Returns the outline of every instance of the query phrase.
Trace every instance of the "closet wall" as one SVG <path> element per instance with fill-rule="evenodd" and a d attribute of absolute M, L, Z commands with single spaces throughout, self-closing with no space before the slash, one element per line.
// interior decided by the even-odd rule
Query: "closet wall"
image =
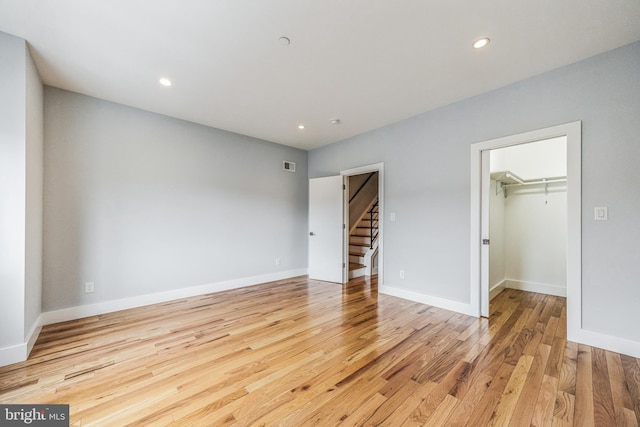
<path fill-rule="evenodd" d="M 491 151 L 491 194 L 490 217 L 490 286 L 494 297 L 503 287 L 566 296 L 566 241 L 567 237 L 566 182 L 553 182 L 546 184 L 518 185 L 518 181 L 529 183 L 546 179 L 566 176 L 566 141 L 563 137 Z"/>

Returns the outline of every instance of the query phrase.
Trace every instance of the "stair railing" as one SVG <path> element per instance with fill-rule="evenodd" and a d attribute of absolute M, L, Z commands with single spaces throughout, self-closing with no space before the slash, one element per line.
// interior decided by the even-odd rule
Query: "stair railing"
<path fill-rule="evenodd" d="M 373 176 L 374 176 L 375 172 L 372 172 L 360 186 L 358 189 L 349 200 L 349 203 L 351 203 L 370 180 Z"/>
<path fill-rule="evenodd" d="M 371 244 L 370 245 L 370 249 L 373 249 L 375 240 L 377 239 L 379 231 L 378 222 L 379 218 L 378 211 L 378 207 L 379 201 L 378 198 L 368 212 L 370 221 L 370 236 L 371 236 L 370 240 Z M 376 223 L 376 227 L 374 229 L 374 219 Z"/>

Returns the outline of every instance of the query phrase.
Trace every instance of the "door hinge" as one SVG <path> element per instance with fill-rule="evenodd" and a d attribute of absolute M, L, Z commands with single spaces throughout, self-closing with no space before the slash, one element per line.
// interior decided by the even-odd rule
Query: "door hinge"
<path fill-rule="evenodd" d="M 343 268 L 347 267 L 346 266 L 345 262 L 344 264 L 343 262 Z"/>
<path fill-rule="evenodd" d="M 347 185 L 343 184 L 343 191 L 346 190 L 346 186 Z"/>
<path fill-rule="evenodd" d="M 343 229 L 346 229 L 346 225 L 344 223 L 343 225 Z"/>
<path fill-rule="evenodd" d="M 490 243 L 490 239 L 482 239 L 482 244 L 485 245 L 489 245 Z"/>

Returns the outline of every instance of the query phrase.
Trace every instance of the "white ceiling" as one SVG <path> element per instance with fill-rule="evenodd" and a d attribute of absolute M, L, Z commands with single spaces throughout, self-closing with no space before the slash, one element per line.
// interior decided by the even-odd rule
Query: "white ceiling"
<path fill-rule="evenodd" d="M 205 0 L 0 0 L 0 30 L 27 39 L 44 84 L 139 108 L 299 148 L 310 149 L 352 136 L 640 40 L 640 0 L 625 0 Z M 484 35 L 492 38 L 489 46 L 480 50 L 471 49 L 471 42 Z M 160 76 L 170 77 L 174 84 L 170 89 L 157 84 Z M 290 37 L 291 45 L 283 46 L 278 40 L 282 36 Z M 329 123 L 334 117 L 342 120 L 338 126 Z M 303 131 L 297 128 L 299 122 L 307 126 Z"/>

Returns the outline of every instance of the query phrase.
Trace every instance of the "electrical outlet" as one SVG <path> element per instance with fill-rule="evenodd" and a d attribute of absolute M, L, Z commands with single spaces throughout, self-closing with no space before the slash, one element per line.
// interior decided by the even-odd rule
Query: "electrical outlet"
<path fill-rule="evenodd" d="M 93 293 L 94 291 L 94 282 L 86 282 L 85 285 L 85 293 Z"/>
<path fill-rule="evenodd" d="M 403 279 L 405 278 L 405 272 L 404 270 L 400 270 L 399 275 L 400 278 Z"/>
<path fill-rule="evenodd" d="M 275 261 L 275 265 L 279 265 L 281 264 L 281 260 L 280 258 L 276 258 Z"/>

